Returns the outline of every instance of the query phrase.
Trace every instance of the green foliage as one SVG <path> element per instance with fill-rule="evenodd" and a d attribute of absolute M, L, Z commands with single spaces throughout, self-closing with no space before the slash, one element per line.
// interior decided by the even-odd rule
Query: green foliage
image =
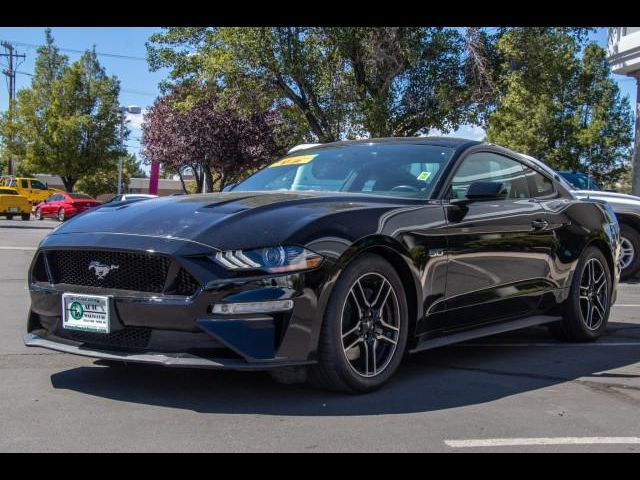
<path fill-rule="evenodd" d="M 118 106 L 119 82 L 115 77 L 109 77 L 99 63 L 94 50 L 85 52 L 79 60 L 70 64 L 66 56 L 59 54 L 49 30 L 46 30 L 46 44 L 39 48 L 31 88 L 18 91 L 13 118 L 7 113 L 0 120 L 0 135 L 8 149 L 19 158 L 23 169 L 35 172 L 44 172 L 60 175 L 68 191 L 72 191 L 78 178 L 90 175 L 108 166 L 122 153 L 119 144 L 119 119 Z"/>
<path fill-rule="evenodd" d="M 118 169 L 118 159 L 110 161 L 107 165 L 91 174 L 83 177 L 76 184 L 76 190 L 90 195 L 95 198 L 100 195 L 111 193 L 115 194 L 117 191 Z M 122 179 L 123 185 L 123 191 L 127 191 L 131 178 L 140 178 L 146 176 L 138 163 L 135 155 L 129 155 L 123 159 Z"/>
<path fill-rule="evenodd" d="M 0 146 L 0 173 L 4 173 L 8 163 L 8 156 L 6 150 L 4 146 Z"/>
<path fill-rule="evenodd" d="M 487 116 L 487 140 L 536 157 L 559 170 L 591 171 L 596 182 L 615 182 L 623 173 L 630 154 L 630 145 L 632 138 L 632 118 L 628 99 L 621 97 L 618 87 L 611 78 L 605 50 L 593 43 L 581 48 L 582 34 L 563 29 L 529 28 L 511 29 L 504 33 L 496 43 L 501 60 L 499 67 L 499 94 L 495 108 Z"/>
<path fill-rule="evenodd" d="M 151 69 L 171 68 L 170 81 L 185 86 L 207 83 L 218 88 L 222 107 L 225 100 L 237 101 L 244 112 L 254 112 L 276 107 L 287 107 L 291 145 L 303 141 L 327 141 L 366 136 L 413 135 L 427 132 L 433 127 L 447 132 L 470 118 L 476 106 L 473 94 L 477 88 L 474 75 L 468 74 L 470 45 L 479 48 L 487 36 L 477 35 L 477 43 L 468 42 L 457 29 L 414 27 L 347 27 L 343 28 L 271 27 L 248 28 L 244 27 L 172 27 L 152 36 L 147 45 Z"/>

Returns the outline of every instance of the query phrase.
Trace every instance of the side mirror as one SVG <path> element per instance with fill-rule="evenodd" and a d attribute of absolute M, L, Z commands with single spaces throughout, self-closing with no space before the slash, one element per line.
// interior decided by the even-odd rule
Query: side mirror
<path fill-rule="evenodd" d="M 226 185 L 222 190 L 222 192 L 228 192 L 232 190 L 237 186 L 237 183 L 233 183 Z"/>

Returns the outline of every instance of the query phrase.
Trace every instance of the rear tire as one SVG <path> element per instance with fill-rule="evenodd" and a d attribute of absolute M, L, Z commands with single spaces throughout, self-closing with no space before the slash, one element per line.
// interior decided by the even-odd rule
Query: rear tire
<path fill-rule="evenodd" d="M 42 221 L 44 219 L 41 213 L 41 212 L 40 208 L 36 208 L 35 213 L 35 219 L 39 221 Z"/>
<path fill-rule="evenodd" d="M 14 216 L 15 215 L 6 215 L 6 219 L 8 220 L 12 220 Z"/>
<path fill-rule="evenodd" d="M 573 277 L 569 297 L 565 302 L 563 320 L 549 327 L 560 340 L 566 341 L 581 342 L 595 341 L 606 331 L 611 306 L 610 302 L 612 285 L 611 271 L 604 255 L 598 248 L 591 246 L 586 249 L 581 257 Z"/>
<path fill-rule="evenodd" d="M 640 269 L 640 233 L 634 228 L 626 224 L 621 224 L 621 255 L 620 260 L 621 274 L 620 276 L 621 280 L 626 280 L 634 276 Z"/>
<path fill-rule="evenodd" d="M 373 254 L 365 254 L 353 261 L 342 273 L 335 286 L 325 312 L 318 348 L 318 364 L 308 367 L 308 378 L 311 384 L 324 389 L 352 393 L 371 392 L 381 387 L 392 377 L 401 363 L 407 343 L 408 329 L 408 312 L 407 301 L 401 280 L 393 267 L 381 257 Z"/>

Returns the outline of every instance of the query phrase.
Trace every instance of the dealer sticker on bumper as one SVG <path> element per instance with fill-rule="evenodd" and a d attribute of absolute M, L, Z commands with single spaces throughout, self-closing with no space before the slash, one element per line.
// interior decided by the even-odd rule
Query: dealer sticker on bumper
<path fill-rule="evenodd" d="M 62 303 L 63 309 L 62 316 L 64 329 L 103 333 L 110 333 L 110 327 L 109 297 L 105 296 L 80 295 L 76 294 L 66 293 L 62 295 Z"/>

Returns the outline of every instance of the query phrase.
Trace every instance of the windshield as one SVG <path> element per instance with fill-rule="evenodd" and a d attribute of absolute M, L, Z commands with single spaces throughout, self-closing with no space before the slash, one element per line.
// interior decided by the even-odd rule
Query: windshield
<path fill-rule="evenodd" d="M 582 173 L 572 172 L 559 172 L 561 176 L 571 184 L 575 188 L 581 190 L 589 190 L 598 191 L 602 189 L 599 186 L 591 180 L 590 180 L 588 176 Z"/>
<path fill-rule="evenodd" d="M 454 153 L 453 149 L 431 145 L 403 144 L 370 144 L 310 149 L 289 155 L 256 173 L 235 187 L 233 191 L 308 191 L 349 192 L 417 198 L 429 198 L 435 185 L 445 166 Z"/>

